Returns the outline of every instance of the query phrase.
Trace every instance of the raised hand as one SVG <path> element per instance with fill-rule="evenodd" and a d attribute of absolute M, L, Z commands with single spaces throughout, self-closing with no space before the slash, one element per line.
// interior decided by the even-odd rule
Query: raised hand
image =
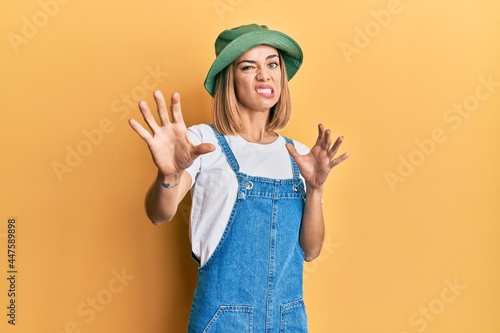
<path fill-rule="evenodd" d="M 335 158 L 334 157 L 343 141 L 343 137 L 338 137 L 332 146 L 331 134 L 330 130 L 325 130 L 322 124 L 318 124 L 318 137 L 315 144 L 307 155 L 302 155 L 299 154 L 293 145 L 287 144 L 286 146 L 290 154 L 294 159 L 298 166 L 300 171 L 306 182 L 306 186 L 313 189 L 320 189 L 325 182 L 329 173 L 335 166 L 349 157 L 350 153 L 345 153 Z"/>
<path fill-rule="evenodd" d="M 153 95 L 157 106 L 157 110 L 161 124 L 157 124 L 146 102 L 142 101 L 138 104 L 144 119 L 149 127 L 152 133 L 147 130 L 134 119 L 129 119 L 129 124 L 133 129 L 148 145 L 155 164 L 158 168 L 160 173 L 165 176 L 179 174 L 191 165 L 196 158 L 201 155 L 213 151 L 215 148 L 212 144 L 204 143 L 197 146 L 193 145 L 188 138 L 187 129 L 182 116 L 180 97 L 179 93 L 174 93 L 171 97 L 171 119 L 169 116 L 168 111 L 164 97 L 160 91 L 155 91 Z"/>

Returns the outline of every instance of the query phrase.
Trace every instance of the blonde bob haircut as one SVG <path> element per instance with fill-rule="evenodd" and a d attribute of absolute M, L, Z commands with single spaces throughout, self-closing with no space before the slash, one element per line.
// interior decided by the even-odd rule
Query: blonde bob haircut
<path fill-rule="evenodd" d="M 231 64 L 218 73 L 215 80 L 215 86 L 212 104 L 212 115 L 214 128 L 220 133 L 227 135 L 233 135 L 243 132 L 234 85 L 233 64 Z M 271 108 L 267 125 L 266 130 L 272 131 L 281 129 L 288 123 L 291 113 L 291 102 L 285 63 L 280 53 L 279 55 L 281 74 L 281 93 L 278 102 Z"/>

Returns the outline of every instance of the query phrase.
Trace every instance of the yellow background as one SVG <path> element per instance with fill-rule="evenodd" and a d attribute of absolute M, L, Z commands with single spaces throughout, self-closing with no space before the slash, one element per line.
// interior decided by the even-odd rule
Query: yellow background
<path fill-rule="evenodd" d="M 201 84 L 214 57 L 213 42 L 221 30 L 253 22 L 286 32 L 298 41 L 306 54 L 303 67 L 291 82 L 294 116 L 283 133 L 312 146 L 319 121 L 346 139 L 342 149 L 353 155 L 331 173 L 324 198 L 327 233 L 322 256 L 305 267 L 305 294 L 311 333 L 414 333 L 418 332 L 500 333 L 500 185 L 498 144 L 500 140 L 500 2 L 493 0 L 416 0 L 270 1 L 228 0 L 185 1 L 5 0 L 2 5 L 0 27 L 0 138 L 1 142 L 0 209 L 0 332 L 72 332 L 184 333 L 196 277 L 196 267 L 190 256 L 187 221 L 189 198 L 182 203 L 174 222 L 158 227 L 150 225 L 143 211 L 143 197 L 156 172 L 145 144 L 129 127 L 126 120 L 131 117 L 142 120 L 135 104 L 143 95 L 151 103 L 152 89 L 181 93 L 185 120 L 189 125 L 210 121 L 210 98 Z M 16 256 L 16 326 L 8 325 L 7 219 L 16 218 L 17 251 Z"/>

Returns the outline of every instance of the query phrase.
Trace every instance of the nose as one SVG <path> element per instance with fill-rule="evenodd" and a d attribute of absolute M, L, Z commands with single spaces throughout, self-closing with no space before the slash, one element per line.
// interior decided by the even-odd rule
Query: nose
<path fill-rule="evenodd" d="M 257 73 L 257 80 L 263 81 L 267 81 L 270 77 L 269 73 L 267 69 L 268 68 L 260 68 Z"/>

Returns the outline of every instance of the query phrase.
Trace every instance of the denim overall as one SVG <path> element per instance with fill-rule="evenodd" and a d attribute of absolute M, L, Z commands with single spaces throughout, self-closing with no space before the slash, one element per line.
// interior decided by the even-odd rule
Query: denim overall
<path fill-rule="evenodd" d="M 197 285 L 191 310 L 188 333 L 307 333 L 307 319 L 303 300 L 302 283 L 304 254 L 298 242 L 299 232 L 303 210 L 305 194 L 304 185 L 295 162 L 290 158 L 293 171 L 293 179 L 274 179 L 262 177 L 255 177 L 239 172 L 239 166 L 224 136 L 214 131 L 219 143 L 231 167 L 236 174 L 239 185 L 237 197 L 226 228 L 213 254 L 204 265 L 199 268 Z M 287 142 L 294 144 L 290 139 L 285 138 Z"/>

